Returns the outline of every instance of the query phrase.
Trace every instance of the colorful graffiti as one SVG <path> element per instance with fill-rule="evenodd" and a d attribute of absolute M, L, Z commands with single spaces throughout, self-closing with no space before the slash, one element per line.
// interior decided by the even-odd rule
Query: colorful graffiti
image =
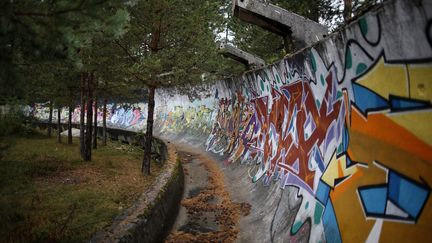
<path fill-rule="evenodd" d="M 145 127 L 145 123 L 147 111 L 147 108 L 144 103 L 136 104 L 118 104 L 112 103 L 107 105 L 107 112 L 106 117 L 107 125 L 111 127 L 116 128 L 135 130 L 141 130 Z M 46 104 L 36 104 L 32 109 L 32 115 L 43 121 L 47 121 L 49 116 L 49 109 Z M 78 106 L 74 108 L 72 115 L 72 123 L 80 123 L 81 106 Z M 69 109 L 63 108 L 61 112 L 61 123 L 68 123 Z M 97 113 L 97 120 L 99 125 L 102 125 L 103 115 L 103 108 L 98 106 Z M 57 109 L 53 109 L 53 121 L 57 121 Z"/>
<path fill-rule="evenodd" d="M 398 0 L 384 4 L 383 10 L 368 13 L 339 33 L 312 47 L 260 70 L 250 71 L 235 79 L 219 81 L 210 86 L 190 87 L 193 98 L 173 90 L 158 90 L 156 97 L 155 133 L 162 136 L 176 135 L 186 141 L 198 140 L 205 144 L 205 149 L 221 156 L 227 165 L 241 163 L 252 181 L 258 186 L 279 185 L 282 189 L 295 188 L 301 204 L 297 212 L 284 212 L 275 207 L 272 223 L 284 217 L 281 213 L 297 213 L 288 233 L 284 232 L 286 241 L 293 240 L 299 232 L 309 231 L 309 242 L 360 242 L 397 241 L 401 239 L 420 239 L 426 242 L 432 241 L 429 231 L 432 214 L 432 202 L 429 198 L 432 181 L 432 45 L 432 19 L 428 19 L 423 12 L 432 13 L 431 5 L 418 6 L 410 1 Z M 145 128 L 146 104 L 109 104 L 108 126 L 134 130 Z M 39 116 L 47 119 L 47 109 L 39 108 Z M 72 120 L 78 123 L 80 109 L 76 108 Z M 410 16 L 410 21 L 403 20 L 401 16 Z M 98 122 L 103 118 L 98 109 Z"/>
<path fill-rule="evenodd" d="M 211 114 L 211 110 L 203 105 L 198 106 L 200 107 L 191 107 L 185 108 L 181 106 L 175 106 L 173 110 L 166 113 L 162 112 L 157 113 L 157 121 L 161 121 L 156 124 L 161 128 L 161 132 L 178 132 L 187 129 L 193 133 L 200 134 L 205 134 L 209 133 L 210 125 L 211 123 L 208 118 Z M 167 107 L 158 107 L 158 110 L 161 110 Z"/>
<path fill-rule="evenodd" d="M 312 48 L 264 69 L 247 73 L 236 81 L 243 86 L 234 88 L 228 96 L 219 98 L 218 113 L 206 146 L 207 150 L 223 155 L 228 155 L 227 164 L 239 162 L 248 164 L 253 167 L 249 172 L 252 182 L 262 181 L 266 185 L 276 181 L 282 188 L 289 186 L 299 187 L 299 196 L 304 200 L 290 232 L 294 236 L 306 222 L 312 222 L 310 241 L 315 242 L 324 239 L 331 242 L 350 241 L 356 239 L 360 241 L 377 242 L 381 239 L 398 239 L 396 235 L 415 237 L 418 232 L 430 238 L 425 230 L 425 221 L 419 222 L 420 217 L 429 197 L 432 155 L 431 124 L 432 116 L 431 95 L 432 62 L 431 47 L 426 38 L 416 40 L 418 44 L 427 42 L 427 51 L 417 58 L 395 57 L 392 45 L 398 45 L 383 38 L 389 35 L 383 28 L 379 14 L 370 14 L 360 19 L 355 26 L 347 29 L 346 35 L 360 37 L 344 40 L 343 54 L 333 46 L 331 51 L 321 51 L 327 47 Z M 383 230 L 383 221 L 414 223 L 416 227 L 394 226 L 399 230 Z M 360 141 L 379 145 L 369 151 L 362 150 Z M 362 227 L 348 226 L 351 219 L 355 219 Z M 404 161 L 388 154 L 392 152 L 409 159 Z M 333 62 L 328 53 L 335 53 Z M 412 166 L 420 166 L 422 170 L 415 170 Z M 373 228 L 368 222 L 376 220 Z M 327 53 L 326 60 L 321 54 Z M 431 219 L 428 212 L 426 218 Z"/>

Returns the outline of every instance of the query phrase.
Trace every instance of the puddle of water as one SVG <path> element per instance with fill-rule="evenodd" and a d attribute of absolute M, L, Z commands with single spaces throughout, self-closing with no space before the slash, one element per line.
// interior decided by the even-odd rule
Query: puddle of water
<path fill-rule="evenodd" d="M 190 189 L 188 194 L 188 198 L 192 198 L 200 194 L 203 189 L 206 189 L 203 187 L 196 187 L 191 189 Z"/>

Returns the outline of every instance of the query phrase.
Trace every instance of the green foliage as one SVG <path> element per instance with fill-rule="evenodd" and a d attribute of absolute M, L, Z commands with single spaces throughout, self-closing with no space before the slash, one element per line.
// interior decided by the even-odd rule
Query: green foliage
<path fill-rule="evenodd" d="M 14 135 L 29 136 L 35 133 L 35 131 L 32 127 L 32 119 L 24 114 L 23 110 L 24 106 L 17 102 L 10 101 L 10 104 L 1 107 L 2 111 L 0 114 L 0 137 Z"/>
<path fill-rule="evenodd" d="M 341 28 L 353 19 L 362 14 L 366 11 L 371 7 L 383 1 L 384 0 L 335 0 L 330 2 L 331 3 L 324 13 L 321 20 L 328 26 L 331 31 L 335 31 Z"/>
<path fill-rule="evenodd" d="M 0 122 L 0 136 L 4 136 L 13 134 L 21 132 L 22 127 L 23 117 L 18 114 L 17 114 L 11 113 L 13 114 L 7 114 L 1 117 Z"/>
<path fill-rule="evenodd" d="M 142 188 L 148 188 L 162 169 L 157 165 L 153 163 L 153 177 L 141 177 L 139 170 L 142 150 L 133 146 L 128 146 L 128 150 L 118 149 L 125 144 L 110 143 L 106 146 L 95 151 L 92 163 L 84 162 L 79 157 L 77 144 L 69 145 L 56 143 L 55 139 L 49 139 L 42 135 L 26 138 L 11 136 L 0 139 L 0 214 L 2 221 L 0 228 L 0 242 L 87 242 L 94 233 L 110 225 L 115 216 L 130 206 L 142 192 Z"/>
<path fill-rule="evenodd" d="M 223 22 L 223 16 L 219 15 L 220 2 L 208 0 L 150 0 L 148 1 L 139 1 L 129 8 L 131 19 L 129 32 L 117 43 L 128 58 L 130 67 L 129 72 L 137 82 L 138 87 L 144 85 L 167 86 L 180 83 L 194 83 L 203 81 L 205 76 L 209 81 L 222 76 L 221 69 L 226 61 L 218 55 L 215 46 L 216 35 Z"/>
<path fill-rule="evenodd" d="M 51 1 L 23 1 L 1 1 L 0 6 L 0 84 L 0 104 L 12 97 L 29 101 L 40 101 L 53 100 L 59 105 L 66 105 L 77 100 L 80 72 L 91 72 L 95 74 L 100 96 L 110 97 L 139 98 L 130 91 L 142 88 L 145 85 L 163 85 L 168 86 L 176 83 L 209 81 L 238 74 L 244 70 L 242 66 L 217 54 L 214 41 L 221 39 L 219 33 L 225 32 L 232 37 L 233 44 L 246 51 L 256 54 L 271 63 L 285 55 L 282 38 L 252 25 L 248 25 L 231 16 L 231 1 L 199 0 L 159 0 L 103 1 L 96 0 L 76 1 L 63 0 Z M 316 21 L 331 23 L 340 19 L 343 1 L 317 0 L 296 1 L 292 0 L 272 0 L 270 2 Z M 352 8 L 355 13 L 380 0 L 352 0 Z"/>
<path fill-rule="evenodd" d="M 94 45 L 94 38 L 112 39 L 117 38 L 127 30 L 127 24 L 129 17 L 123 1 L 101 1 L 97 0 L 77 1 L 62 0 L 54 1 L 35 1 L 26 0 L 22 1 L 1 1 L 0 6 L 0 59 L 0 87 L 8 87 L 0 91 L 0 98 L 16 97 L 20 99 L 24 99 L 36 94 L 43 97 L 50 96 L 55 92 L 40 92 L 40 88 L 57 91 L 66 81 L 62 77 L 68 77 L 70 73 L 84 69 L 88 70 L 88 57 L 84 52 Z M 52 86 L 47 85 L 47 81 L 56 84 Z M 37 93 L 32 93 L 32 89 L 36 89 Z"/>

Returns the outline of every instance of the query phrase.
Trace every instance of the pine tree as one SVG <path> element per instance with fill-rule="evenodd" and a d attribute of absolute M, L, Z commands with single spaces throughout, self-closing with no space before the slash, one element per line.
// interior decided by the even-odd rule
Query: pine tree
<path fill-rule="evenodd" d="M 221 67 L 225 60 L 216 53 L 215 40 L 223 22 L 223 16 L 219 13 L 220 2 L 207 0 L 143 0 L 130 7 L 131 21 L 129 32 L 120 40 L 115 42 L 123 51 L 129 63 L 129 77 L 135 81 L 137 89 L 146 86 L 148 90 L 148 110 L 145 145 L 142 168 L 143 173 L 150 174 L 150 167 L 154 104 L 154 93 L 157 88 L 175 85 L 182 83 L 193 83 L 202 82 L 202 77 L 206 76 L 211 79 L 222 74 Z"/>
<path fill-rule="evenodd" d="M 3 67 L 0 71 L 0 87 L 11 87 L 7 90 L 1 89 L 0 94 L 3 102 L 15 97 L 24 100 L 29 98 L 34 99 L 56 100 L 66 92 L 62 88 L 67 86 L 69 81 L 62 78 L 68 71 L 63 67 L 85 74 L 90 78 L 86 79 L 86 96 L 92 94 L 93 80 L 96 64 L 98 46 L 95 45 L 95 39 L 112 40 L 120 37 L 126 30 L 129 16 L 125 8 L 129 1 L 101 1 L 97 0 L 75 1 L 64 0 L 52 1 L 36 1 L 25 0 L 21 1 L 3 1 L 0 5 L 0 54 L 0 63 Z M 91 147 L 80 142 L 83 156 L 86 161 L 91 159 Z M 75 77 L 72 81 L 79 85 L 79 79 Z M 89 96 L 83 101 L 89 101 L 93 98 Z M 40 94 L 35 97 L 30 96 L 35 93 Z M 71 99 L 67 105 L 72 106 Z M 59 105 L 65 104 L 60 102 Z"/>

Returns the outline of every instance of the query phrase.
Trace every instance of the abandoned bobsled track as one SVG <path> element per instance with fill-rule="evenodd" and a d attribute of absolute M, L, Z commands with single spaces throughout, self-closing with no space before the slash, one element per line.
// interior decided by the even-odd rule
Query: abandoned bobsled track
<path fill-rule="evenodd" d="M 432 203 L 430 199 L 432 180 L 432 130 L 430 124 L 432 117 L 432 1 L 396 1 L 387 1 L 361 16 L 341 30 L 315 44 L 266 67 L 248 72 L 239 77 L 196 86 L 157 89 L 154 128 L 155 135 L 176 146 L 185 171 L 185 187 L 179 215 L 167 241 L 278 242 L 392 242 L 401 240 L 431 242 Z M 146 124 L 147 105 L 143 103 L 126 105 L 111 103 L 109 107 L 108 123 L 110 127 L 135 131 L 142 130 Z M 36 107 L 35 115 L 43 120 L 47 118 L 48 110 Z M 73 114 L 73 122 L 79 122 L 80 112 L 78 107 Z"/>

